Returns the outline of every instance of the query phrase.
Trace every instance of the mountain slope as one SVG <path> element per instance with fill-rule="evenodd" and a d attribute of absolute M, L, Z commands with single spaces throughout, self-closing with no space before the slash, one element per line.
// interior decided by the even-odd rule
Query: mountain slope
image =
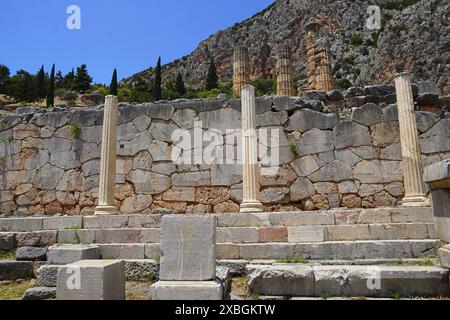
<path fill-rule="evenodd" d="M 252 17 L 225 30 L 220 31 L 200 43 L 197 49 L 189 55 L 163 66 L 164 81 L 174 80 L 178 72 L 182 73 L 188 86 L 197 89 L 203 87 L 208 67 L 208 57 L 212 56 L 215 60 L 221 81 L 231 81 L 233 48 L 238 45 L 248 46 L 250 54 L 252 79 L 272 77 L 278 48 L 282 44 L 288 44 L 292 51 L 296 78 L 303 78 L 306 73 L 306 49 L 304 25 L 314 21 L 321 25 L 321 35 L 329 40 L 333 57 L 333 69 L 335 80 L 347 79 L 354 84 L 383 83 L 390 82 L 395 71 L 394 66 L 400 63 L 415 74 L 416 80 L 431 80 L 436 82 L 442 87 L 446 87 L 450 71 L 450 0 L 380 0 L 376 1 L 358 0 L 278 0 L 266 9 Z M 367 6 L 378 4 L 382 9 L 384 28 L 379 32 L 373 32 L 365 28 Z M 147 81 L 153 76 L 150 68 L 123 81 L 132 85 L 139 80 Z"/>

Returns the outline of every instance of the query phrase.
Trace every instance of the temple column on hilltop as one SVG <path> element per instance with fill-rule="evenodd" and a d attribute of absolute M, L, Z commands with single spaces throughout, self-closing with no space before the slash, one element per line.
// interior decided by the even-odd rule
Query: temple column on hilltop
<path fill-rule="evenodd" d="M 277 96 L 295 96 L 294 86 L 293 69 L 291 59 L 290 49 L 286 46 L 282 46 L 280 51 L 276 65 L 277 83 Z"/>
<path fill-rule="evenodd" d="M 325 39 L 318 39 L 315 44 L 315 63 L 316 71 L 315 70 L 316 77 L 316 91 L 323 91 L 327 92 L 333 90 L 333 83 L 331 66 L 331 62 L 328 44 Z"/>
<path fill-rule="evenodd" d="M 101 153 L 100 178 L 99 186 L 98 205 L 95 209 L 95 215 L 106 215 L 117 214 L 118 210 L 115 204 L 115 189 L 116 167 L 116 155 L 117 133 L 118 101 L 116 96 L 108 95 L 105 99 L 103 129 Z"/>
<path fill-rule="evenodd" d="M 243 87 L 241 94 L 242 116 L 242 142 L 243 194 L 243 201 L 240 207 L 240 213 L 255 213 L 264 211 L 262 203 L 258 200 L 260 191 L 259 186 L 258 148 L 256 125 L 255 90 L 253 86 L 248 85 Z"/>
<path fill-rule="evenodd" d="M 405 195 L 401 203 L 404 206 L 426 206 L 430 205 L 430 200 L 426 197 L 425 186 L 423 180 L 423 172 L 420 147 L 415 114 L 411 81 L 411 76 L 407 73 L 400 73 L 395 78 L 400 134 L 400 138 L 402 153 L 402 163 L 404 179 Z"/>
<path fill-rule="evenodd" d="M 238 46 L 240 47 L 235 48 L 234 52 L 233 73 L 233 94 L 236 96 L 240 96 L 242 88 L 250 83 L 250 67 L 249 56 L 247 48 L 243 46 Z"/>

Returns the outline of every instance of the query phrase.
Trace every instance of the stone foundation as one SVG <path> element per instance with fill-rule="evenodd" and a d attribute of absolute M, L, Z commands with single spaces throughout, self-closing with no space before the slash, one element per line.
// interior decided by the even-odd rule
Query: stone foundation
<path fill-rule="evenodd" d="M 396 205 L 404 196 L 399 129 L 394 87 L 385 85 L 350 89 L 345 92 L 308 92 L 302 97 L 268 97 L 256 98 L 256 123 L 258 129 L 279 129 L 280 143 L 280 167 L 276 173 L 261 172 L 261 200 L 265 211 L 316 210 L 337 207 L 371 208 Z M 241 129 L 241 111 L 240 100 L 181 100 L 148 104 L 120 104 L 119 108 L 115 204 L 122 214 L 195 213 L 217 213 L 238 212 L 242 197 L 242 167 L 238 164 L 174 164 L 171 160 L 173 146 L 170 135 L 177 129 L 195 130 L 193 121 L 202 121 L 203 128 L 215 128 L 225 134 L 225 129 Z M 0 203 L 2 216 L 27 214 L 34 215 L 92 215 L 98 202 L 101 139 L 103 118 L 103 108 L 58 108 L 42 109 L 19 108 L 16 114 L 2 115 L 0 125 L 1 172 L 0 177 Z M 450 158 L 450 115 L 442 110 L 437 113 L 420 111 L 416 113 L 423 167 Z M 416 103 L 426 93 L 418 94 L 420 87 L 414 86 L 413 91 Z M 24 231 L 34 223 L 39 224 L 43 220 L 27 220 Z M 440 104 L 445 105 L 445 98 L 437 98 Z M 76 224 L 75 220 L 66 223 Z"/>

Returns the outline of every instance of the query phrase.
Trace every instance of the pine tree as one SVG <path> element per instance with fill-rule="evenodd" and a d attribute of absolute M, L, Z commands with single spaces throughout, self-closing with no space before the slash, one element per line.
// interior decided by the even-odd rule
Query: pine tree
<path fill-rule="evenodd" d="M 58 89 L 62 88 L 64 85 L 64 78 L 60 69 L 56 74 L 55 79 L 55 88 Z"/>
<path fill-rule="evenodd" d="M 216 67 L 213 58 L 211 58 L 210 61 L 208 72 L 206 80 L 206 87 L 205 85 L 206 90 L 211 90 L 217 88 L 218 88 L 218 79 Z"/>
<path fill-rule="evenodd" d="M 47 93 L 47 99 L 46 103 L 47 107 L 54 106 L 54 97 L 55 79 L 55 64 L 53 64 L 50 76 L 50 78 Z"/>
<path fill-rule="evenodd" d="M 6 91 L 6 83 L 10 76 L 10 71 L 8 67 L 4 65 L 0 65 L 0 93 L 5 93 Z"/>
<path fill-rule="evenodd" d="M 109 94 L 112 95 L 117 96 L 118 94 L 118 90 L 117 75 L 117 71 L 115 68 L 114 70 L 110 86 L 109 90 Z"/>
<path fill-rule="evenodd" d="M 72 90 L 74 87 L 75 73 L 73 67 L 71 71 L 66 75 L 64 76 L 63 85 L 62 87 L 65 89 Z"/>
<path fill-rule="evenodd" d="M 162 85 L 162 81 L 161 62 L 161 57 L 159 57 L 158 60 L 157 65 L 155 69 L 155 81 L 152 92 L 152 95 L 155 101 L 161 100 L 162 91 L 161 87 Z"/>
<path fill-rule="evenodd" d="M 42 65 L 38 72 L 36 76 L 36 90 L 37 98 L 40 99 L 45 99 L 47 94 L 46 77 L 45 71 L 44 70 L 44 66 Z"/>
<path fill-rule="evenodd" d="M 86 64 L 82 64 L 81 66 L 77 68 L 77 72 L 75 76 L 74 83 L 74 90 L 75 90 L 80 93 L 86 93 L 90 88 L 92 81 L 92 79 L 88 73 Z"/>
<path fill-rule="evenodd" d="M 186 93 L 186 89 L 183 78 L 180 72 L 179 72 L 177 76 L 176 81 L 175 88 L 177 92 L 180 96 L 184 96 Z"/>

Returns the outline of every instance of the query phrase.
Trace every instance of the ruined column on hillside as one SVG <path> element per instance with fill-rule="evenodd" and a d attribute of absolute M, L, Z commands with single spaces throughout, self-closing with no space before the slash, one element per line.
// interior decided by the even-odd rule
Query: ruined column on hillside
<path fill-rule="evenodd" d="M 105 99 L 104 114 L 103 129 L 101 153 L 100 176 L 98 201 L 98 205 L 95 209 L 95 215 L 101 215 L 116 214 L 118 211 L 115 205 L 115 189 L 116 167 L 116 155 L 117 133 L 118 101 L 116 96 L 108 95 Z"/>
<path fill-rule="evenodd" d="M 240 96 L 242 88 L 250 83 L 250 69 L 249 56 L 247 48 L 243 46 L 235 47 L 234 55 L 233 74 L 233 92 L 235 96 Z"/>
<path fill-rule="evenodd" d="M 263 207 L 260 201 L 258 200 L 260 191 L 259 186 L 258 148 L 258 140 L 256 128 L 256 114 L 255 91 L 253 86 L 248 85 L 243 87 L 241 94 L 242 116 L 242 142 L 243 194 L 243 201 L 240 208 L 240 213 L 255 213 L 263 211 Z"/>
<path fill-rule="evenodd" d="M 315 47 L 315 63 L 316 71 L 315 69 L 316 81 L 316 86 L 315 90 L 320 91 L 329 91 L 333 90 L 333 82 L 332 75 L 330 54 L 328 45 L 327 41 L 323 38 L 316 40 Z"/>
<path fill-rule="evenodd" d="M 315 53 L 315 41 L 319 31 L 319 25 L 316 23 L 310 23 L 305 26 L 306 36 L 307 61 L 307 70 L 308 86 L 308 90 L 316 90 L 316 76 Z"/>
<path fill-rule="evenodd" d="M 314 37 L 313 33 L 314 32 L 311 31 L 307 32 L 307 67 L 308 89 L 311 90 L 315 90 L 316 86 L 316 78 L 315 74 L 316 70 L 315 61 Z"/>
<path fill-rule="evenodd" d="M 278 58 L 276 65 L 277 83 L 277 96 L 295 96 L 294 88 L 293 67 L 292 69 L 291 54 L 288 46 L 282 46 L 279 53 Z"/>
<path fill-rule="evenodd" d="M 402 153 L 402 159 L 405 192 L 405 196 L 402 202 L 402 206 L 418 206 L 431 205 L 426 195 L 423 179 L 423 172 L 420 147 L 416 121 L 410 75 L 407 73 L 400 73 L 395 78 L 400 133 L 400 137 Z"/>

